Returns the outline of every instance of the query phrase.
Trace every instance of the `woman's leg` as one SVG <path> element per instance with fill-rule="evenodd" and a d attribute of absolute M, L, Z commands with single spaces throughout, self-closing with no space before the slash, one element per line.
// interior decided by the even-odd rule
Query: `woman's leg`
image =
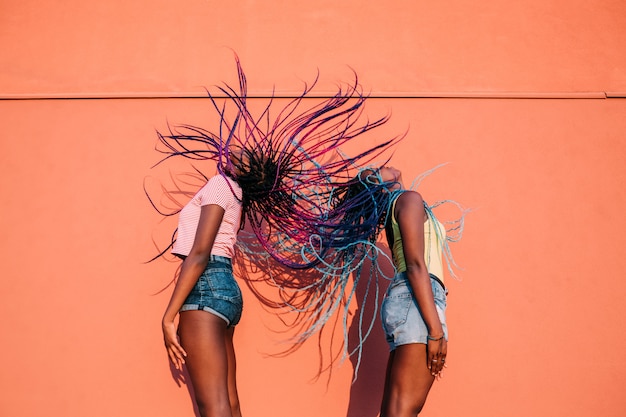
<path fill-rule="evenodd" d="M 391 383 L 390 380 L 390 373 L 393 363 L 395 352 L 395 350 L 392 350 L 389 355 L 385 375 L 385 376 L 382 401 L 381 402 L 380 415 L 381 417 L 385 415 L 388 401 L 389 393 L 389 387 Z"/>
<path fill-rule="evenodd" d="M 180 312 L 179 333 L 181 344 L 188 355 L 185 360 L 195 395 L 196 404 L 202 417 L 232 417 L 228 389 L 228 355 L 226 346 L 227 334 L 227 326 L 225 321 L 219 317 L 204 311 L 198 310 Z"/>
<path fill-rule="evenodd" d="M 232 414 L 233 417 L 241 417 L 240 403 L 239 401 L 236 380 L 236 360 L 233 342 L 234 330 L 234 326 L 226 330 L 226 348 L 228 364 L 228 388 L 229 398 Z"/>
<path fill-rule="evenodd" d="M 384 390 L 380 417 L 414 417 L 422 410 L 434 379 L 427 366 L 426 344 L 413 343 L 400 346 L 390 353 Z"/>

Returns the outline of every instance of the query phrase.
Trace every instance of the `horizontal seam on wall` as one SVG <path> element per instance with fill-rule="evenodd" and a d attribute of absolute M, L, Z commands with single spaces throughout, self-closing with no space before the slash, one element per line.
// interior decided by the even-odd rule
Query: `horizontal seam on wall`
<path fill-rule="evenodd" d="M 626 92 L 421 92 L 401 93 L 377 92 L 364 94 L 370 98 L 389 99 L 513 99 L 593 99 L 626 98 Z M 47 94 L 43 93 L 23 94 L 14 94 L 0 93 L 0 100 L 95 100 L 118 99 L 205 99 L 209 97 L 206 93 L 172 92 L 126 93 L 69 93 Z M 250 94 L 246 97 L 253 99 L 280 98 L 291 99 L 300 97 L 299 93 L 286 92 L 277 94 L 264 93 Z M 336 95 L 328 93 L 309 94 L 306 98 L 330 98 Z M 212 95 L 218 100 L 226 97 L 223 95 Z"/>

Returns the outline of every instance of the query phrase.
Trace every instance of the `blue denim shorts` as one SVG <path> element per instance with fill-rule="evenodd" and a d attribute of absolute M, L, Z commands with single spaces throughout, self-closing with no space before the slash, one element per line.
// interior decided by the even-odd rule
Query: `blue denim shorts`
<path fill-rule="evenodd" d="M 427 344 L 428 329 L 423 319 L 407 278 L 405 271 L 396 275 L 387 290 L 381 309 L 381 317 L 383 328 L 391 351 L 401 345 L 415 343 Z M 445 316 L 447 291 L 435 277 L 431 274 L 431 285 L 436 307 L 443 329 L 446 340 L 448 339 L 448 333 Z"/>
<path fill-rule="evenodd" d="M 243 301 L 241 291 L 233 275 L 231 260 L 221 256 L 211 255 L 211 259 L 188 296 L 180 310 L 181 311 L 203 310 L 213 314 L 225 320 L 228 326 L 235 326 L 240 320 L 243 308 Z"/>

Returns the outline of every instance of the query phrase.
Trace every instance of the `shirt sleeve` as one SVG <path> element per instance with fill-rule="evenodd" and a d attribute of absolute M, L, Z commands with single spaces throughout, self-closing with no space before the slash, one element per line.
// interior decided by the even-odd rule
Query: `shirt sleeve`
<path fill-rule="evenodd" d="M 219 206 L 226 210 L 233 202 L 234 197 L 227 180 L 222 175 L 216 175 L 210 179 L 200 192 L 199 195 L 199 202 L 200 206 L 214 204 Z"/>

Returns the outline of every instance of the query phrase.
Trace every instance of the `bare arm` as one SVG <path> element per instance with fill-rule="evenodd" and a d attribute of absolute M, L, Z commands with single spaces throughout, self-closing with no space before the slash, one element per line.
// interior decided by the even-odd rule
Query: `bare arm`
<path fill-rule="evenodd" d="M 407 276 L 423 318 L 429 331 L 428 350 L 428 361 L 427 365 L 433 375 L 438 375 L 443 368 L 443 361 L 447 353 L 447 341 L 443 338 L 444 332 L 436 308 L 429 275 L 424 257 L 425 246 L 424 231 L 424 223 L 426 216 L 421 195 L 413 190 L 404 193 L 398 198 L 395 208 L 395 214 L 400 228 L 407 271 Z"/>
<path fill-rule="evenodd" d="M 172 362 L 178 367 L 183 363 L 186 353 L 178 341 L 175 319 L 182 305 L 206 267 L 210 258 L 211 250 L 224 214 L 224 209 L 217 205 L 211 204 L 202 207 L 198 225 L 192 249 L 182 264 L 181 270 L 169 303 L 162 319 L 162 325 L 165 345 Z"/>

